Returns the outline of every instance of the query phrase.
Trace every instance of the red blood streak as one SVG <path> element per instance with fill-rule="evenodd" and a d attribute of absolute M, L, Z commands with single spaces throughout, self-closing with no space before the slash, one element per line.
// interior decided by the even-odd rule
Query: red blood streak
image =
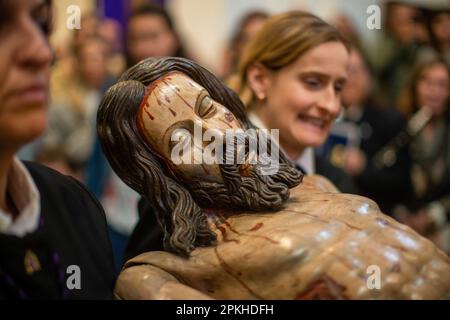
<path fill-rule="evenodd" d="M 169 108 L 169 111 L 173 114 L 171 115 L 176 116 L 177 115 L 175 111 L 173 109 Z"/>
<path fill-rule="evenodd" d="M 145 111 L 147 115 L 148 115 L 151 120 L 154 120 L 154 117 L 150 114 L 151 113 L 146 110 Z"/>
<path fill-rule="evenodd" d="M 255 224 L 249 231 L 255 231 L 260 229 L 263 225 L 264 224 L 260 222 L 260 223 Z"/>

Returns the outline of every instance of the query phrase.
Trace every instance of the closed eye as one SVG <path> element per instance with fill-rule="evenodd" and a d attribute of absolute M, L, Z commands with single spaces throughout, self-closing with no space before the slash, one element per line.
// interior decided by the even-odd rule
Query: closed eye
<path fill-rule="evenodd" d="M 198 116 L 203 119 L 209 118 L 213 116 L 216 112 L 216 107 L 211 98 L 207 93 L 206 91 L 202 91 L 197 101 L 195 111 Z"/>

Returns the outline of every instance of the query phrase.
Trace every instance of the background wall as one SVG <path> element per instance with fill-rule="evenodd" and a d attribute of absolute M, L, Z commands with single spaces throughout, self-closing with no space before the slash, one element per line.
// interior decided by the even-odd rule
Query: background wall
<path fill-rule="evenodd" d="M 370 48 L 381 34 L 382 30 L 369 30 L 366 26 L 366 20 L 368 16 L 366 12 L 367 7 L 373 4 L 380 5 L 383 11 L 383 0 L 155 0 L 152 2 L 164 3 L 173 16 L 179 31 L 185 41 L 186 46 L 198 61 L 213 71 L 218 70 L 223 50 L 235 27 L 243 15 L 250 10 L 261 9 L 273 14 L 292 9 L 301 9 L 308 10 L 321 17 L 328 20 L 340 13 L 346 14 L 354 23 L 366 47 Z M 129 7 L 151 0 L 58 0 L 53 2 L 55 9 L 55 33 L 51 39 L 55 44 L 63 41 L 70 36 L 70 31 L 65 28 L 66 10 L 69 5 L 79 5 L 83 14 L 91 12 L 101 3 L 105 5 L 109 1 L 129 1 Z M 442 4 L 443 2 L 448 3 L 449 0 L 402 0 L 408 2 L 425 4 L 429 6 Z"/>
<path fill-rule="evenodd" d="M 66 29 L 66 23 L 68 15 L 66 11 L 69 6 L 73 5 L 77 5 L 81 8 L 81 15 L 90 13 L 94 10 L 96 5 L 96 1 L 92 0 L 58 0 L 53 2 L 54 10 L 53 25 L 53 31 L 51 40 L 53 44 L 59 44 L 63 42 L 67 41 L 67 38 L 71 37 L 73 30 Z"/>
<path fill-rule="evenodd" d="M 354 22 L 362 37 L 369 46 L 374 42 L 380 31 L 367 29 L 366 24 L 367 15 L 366 10 L 370 4 L 381 4 L 381 0 L 263 0 L 167 0 L 167 5 L 177 22 L 177 26 L 180 32 L 186 40 L 188 48 L 192 48 L 197 54 L 197 59 L 212 70 L 217 70 L 223 49 L 239 20 L 246 12 L 255 9 L 262 9 L 272 14 L 291 9 L 303 9 L 308 10 L 326 19 L 333 17 L 339 12 L 347 14 Z"/>

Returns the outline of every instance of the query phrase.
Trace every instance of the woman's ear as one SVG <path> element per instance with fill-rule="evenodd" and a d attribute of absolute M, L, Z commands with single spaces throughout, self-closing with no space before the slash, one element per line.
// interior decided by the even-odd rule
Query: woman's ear
<path fill-rule="evenodd" d="M 266 100 L 268 90 L 270 86 L 271 80 L 270 75 L 270 71 L 260 63 L 254 63 L 248 68 L 247 73 L 247 77 L 248 85 L 254 94 L 255 97 L 259 100 Z"/>

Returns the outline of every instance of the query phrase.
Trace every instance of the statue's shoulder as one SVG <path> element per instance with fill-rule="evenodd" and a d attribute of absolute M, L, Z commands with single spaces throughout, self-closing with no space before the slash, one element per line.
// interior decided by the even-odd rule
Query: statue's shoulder
<path fill-rule="evenodd" d="M 180 256 L 173 254 L 169 252 L 161 251 L 148 251 L 137 256 L 129 260 L 124 264 L 124 268 L 128 268 L 133 266 L 142 265 L 148 265 L 159 266 L 162 264 L 176 264 L 186 260 L 186 259 Z"/>
<path fill-rule="evenodd" d="M 298 193 L 309 192 L 322 192 L 339 193 L 339 191 L 335 185 L 329 180 L 323 176 L 314 174 L 315 175 L 305 175 L 301 183 L 297 186 L 291 190 L 291 195 L 294 195 Z"/>

